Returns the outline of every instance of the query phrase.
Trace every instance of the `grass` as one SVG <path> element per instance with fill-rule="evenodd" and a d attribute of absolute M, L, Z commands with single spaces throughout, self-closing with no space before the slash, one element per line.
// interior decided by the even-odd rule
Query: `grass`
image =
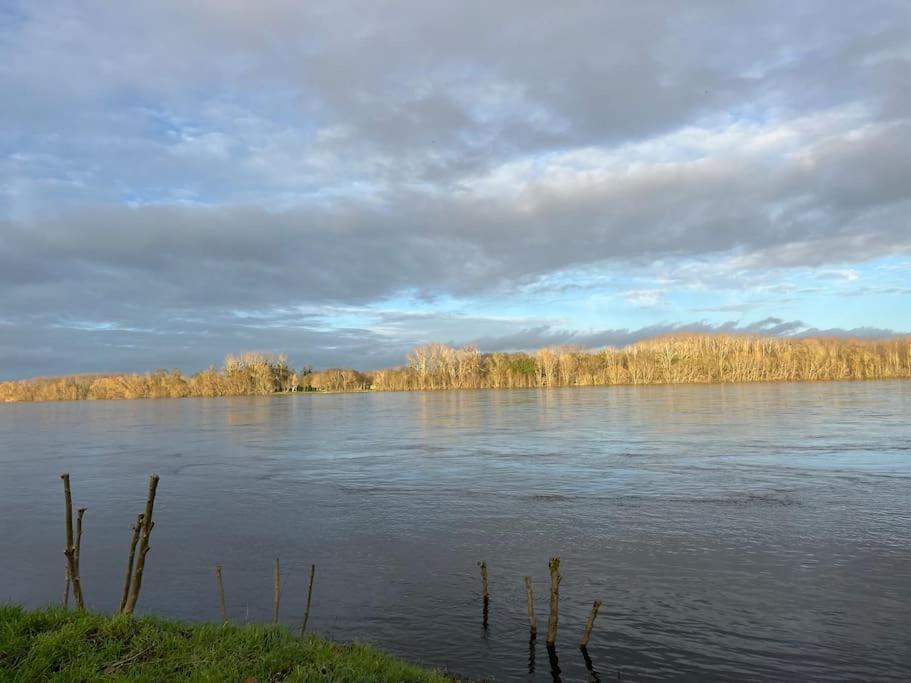
<path fill-rule="evenodd" d="M 280 626 L 244 625 L 188 624 L 151 617 L 133 618 L 51 608 L 32 611 L 15 606 L 0 606 L 0 681 L 101 681 L 105 680 L 160 681 L 377 681 L 451 682 L 453 678 L 440 673 L 404 663 L 370 646 L 359 644 L 337 644 L 309 634 L 301 639 Z"/>

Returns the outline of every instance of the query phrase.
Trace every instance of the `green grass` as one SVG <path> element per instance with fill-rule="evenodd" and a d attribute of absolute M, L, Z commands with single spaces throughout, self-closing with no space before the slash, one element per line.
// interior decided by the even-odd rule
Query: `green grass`
<path fill-rule="evenodd" d="M 134 618 L 64 610 L 59 608 L 31 611 L 15 606 L 0 606 L 0 681 L 97 681 L 101 680 L 162 681 L 319 681 L 379 681 L 452 682 L 452 677 L 401 662 L 370 646 L 359 644 L 338 644 L 310 635 L 300 639 L 283 627 L 254 625 L 187 624 L 150 617 Z"/>

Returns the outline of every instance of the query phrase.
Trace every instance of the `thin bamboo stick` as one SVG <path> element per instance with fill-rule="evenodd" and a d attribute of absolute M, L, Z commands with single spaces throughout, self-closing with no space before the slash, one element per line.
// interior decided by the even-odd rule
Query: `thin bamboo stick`
<path fill-rule="evenodd" d="M 222 617 L 224 623 L 228 623 L 229 620 L 226 608 L 226 604 L 222 576 L 222 569 L 221 565 L 216 565 L 215 572 L 220 609 Z"/>
<path fill-rule="evenodd" d="M 309 576 L 307 599 L 304 620 L 301 629 L 301 636 L 303 636 L 307 627 L 309 619 L 315 571 L 315 564 L 311 564 Z"/>

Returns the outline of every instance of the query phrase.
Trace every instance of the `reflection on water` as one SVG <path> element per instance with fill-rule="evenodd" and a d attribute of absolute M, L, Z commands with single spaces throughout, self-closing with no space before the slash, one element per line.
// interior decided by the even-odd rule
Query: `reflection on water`
<path fill-rule="evenodd" d="M 234 621 L 270 620 L 273 557 L 281 556 L 284 620 L 296 626 L 303 620 L 310 563 L 318 564 L 308 628 L 340 639 L 370 640 L 406 658 L 470 675 L 509 679 L 587 681 L 623 679 L 904 680 L 911 678 L 911 426 L 911 382 L 832 383 L 828 384 L 652 387 L 100 402 L 0 406 L 0 598 L 37 606 L 58 599 L 63 572 L 60 471 L 71 471 L 76 505 L 87 507 L 81 566 L 87 602 L 96 609 L 115 610 L 132 521 L 143 504 L 148 473 L 161 473 L 154 537 L 139 608 L 179 618 L 220 620 L 212 568 L 222 564 L 228 607 Z M 558 553 L 563 558 L 558 651 L 537 656 L 528 632 L 524 575 L 531 575 L 536 594 L 547 596 L 547 559 Z M 594 599 L 605 603 L 586 652 L 577 646 Z M 485 611 L 476 561 L 488 561 L 490 601 Z"/>
<path fill-rule="evenodd" d="M 596 683 L 600 683 L 601 679 L 598 671 L 594 667 L 593 661 L 589 654 L 586 646 L 581 646 L 580 649 L 586 668 L 590 675 L 590 680 Z"/>
<path fill-rule="evenodd" d="M 561 674 L 562 672 L 560 668 L 558 656 L 555 647 L 547 645 L 548 658 L 550 667 L 550 672 L 552 679 L 555 683 L 561 683 L 562 679 Z"/>

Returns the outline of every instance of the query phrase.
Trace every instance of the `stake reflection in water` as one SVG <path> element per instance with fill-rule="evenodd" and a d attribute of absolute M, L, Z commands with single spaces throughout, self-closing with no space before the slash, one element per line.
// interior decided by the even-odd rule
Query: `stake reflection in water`
<path fill-rule="evenodd" d="M 486 561 L 481 561 L 477 563 L 480 568 L 482 583 L 482 590 L 483 610 L 482 623 L 485 630 L 488 628 L 489 614 L 489 602 L 488 579 L 488 571 Z"/>
<path fill-rule="evenodd" d="M 599 672 L 594 668 L 593 663 L 586 646 L 579 646 L 584 660 L 586 668 L 591 676 L 591 681 L 594 683 L 600 683 L 601 680 Z"/>
<path fill-rule="evenodd" d="M 549 662 L 552 679 L 555 683 L 562 683 L 561 671 L 555 646 L 548 645 L 547 648 Z"/>

